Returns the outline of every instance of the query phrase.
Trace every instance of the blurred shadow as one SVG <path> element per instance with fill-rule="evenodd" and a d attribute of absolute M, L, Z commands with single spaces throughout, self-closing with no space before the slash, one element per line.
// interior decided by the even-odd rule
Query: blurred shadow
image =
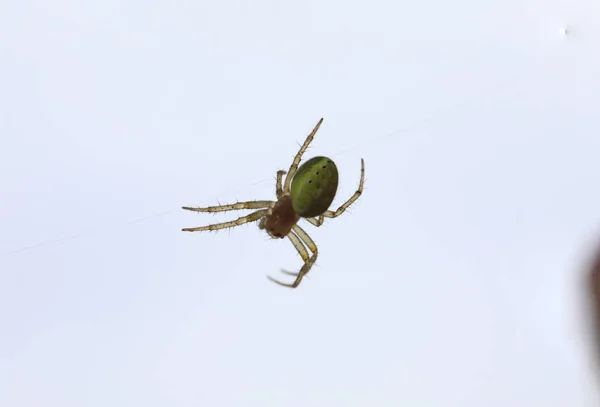
<path fill-rule="evenodd" d="M 589 270 L 587 276 L 586 286 L 590 302 L 591 323 L 593 348 L 595 355 L 594 361 L 598 372 L 600 372 L 600 244 L 596 244 L 595 252 L 589 265 Z"/>

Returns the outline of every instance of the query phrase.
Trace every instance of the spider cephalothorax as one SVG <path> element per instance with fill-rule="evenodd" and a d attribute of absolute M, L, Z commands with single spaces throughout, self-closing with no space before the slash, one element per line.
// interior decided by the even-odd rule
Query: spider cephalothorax
<path fill-rule="evenodd" d="M 350 198 L 335 211 L 328 210 L 336 195 L 338 184 L 338 171 L 334 162 L 326 157 L 314 157 L 299 166 L 302 156 L 322 123 L 322 118 L 307 138 L 297 154 L 283 182 L 286 171 L 278 170 L 276 180 L 276 193 L 277 201 L 250 201 L 233 204 L 201 208 L 185 207 L 182 209 L 199 212 L 219 212 L 242 209 L 258 209 L 250 214 L 232 221 L 200 227 L 181 229 L 188 232 L 215 230 L 238 226 L 250 222 L 259 221 L 259 228 L 264 230 L 273 238 L 281 238 L 288 237 L 302 257 L 304 264 L 298 273 L 292 273 L 282 270 L 286 274 L 297 277 L 292 284 L 283 283 L 268 276 L 271 281 L 286 287 L 296 288 L 316 261 L 318 253 L 317 246 L 307 233 L 297 223 L 302 217 L 317 228 L 322 225 L 325 218 L 334 218 L 340 215 L 361 195 L 364 182 L 364 160 L 361 159 L 361 176 L 358 189 Z M 307 246 L 312 254 L 308 253 Z"/>

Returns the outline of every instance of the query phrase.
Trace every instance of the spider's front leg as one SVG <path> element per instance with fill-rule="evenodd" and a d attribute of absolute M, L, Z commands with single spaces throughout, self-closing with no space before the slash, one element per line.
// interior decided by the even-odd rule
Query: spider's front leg
<path fill-rule="evenodd" d="M 278 200 L 283 194 L 282 179 L 284 174 L 285 176 L 286 172 L 287 171 L 281 170 L 280 169 L 277 173 L 276 184 L 276 196 Z"/>
<path fill-rule="evenodd" d="M 243 224 L 256 221 L 263 217 L 271 214 L 273 209 L 269 208 L 270 209 L 261 209 L 254 212 L 246 216 L 240 217 L 237 219 L 232 221 L 215 224 L 211 224 L 206 226 L 189 228 L 183 228 L 182 231 L 189 232 L 212 231 L 243 225 Z"/>
<path fill-rule="evenodd" d="M 233 221 L 218 223 L 201 227 L 187 228 L 183 228 L 182 231 L 190 232 L 207 231 L 213 231 L 242 225 L 243 224 L 256 221 L 262 217 L 270 215 L 275 204 L 273 201 L 248 201 L 232 204 L 207 207 L 182 207 L 182 209 L 197 212 L 204 212 L 211 213 L 228 211 L 246 209 L 259 209 L 246 216 L 240 217 Z"/>
<path fill-rule="evenodd" d="M 254 201 L 238 202 L 234 204 L 229 204 L 216 206 L 204 207 L 190 207 L 185 206 L 181 208 L 189 211 L 200 212 L 206 212 L 211 213 L 229 211 L 236 210 L 249 209 L 272 208 L 276 202 L 264 200 L 266 201 Z"/>
<path fill-rule="evenodd" d="M 293 283 L 289 284 L 281 282 L 269 276 L 267 276 L 271 281 L 284 287 L 295 288 L 300 284 L 305 275 L 309 272 L 311 268 L 317 260 L 318 252 L 317 246 L 307 233 L 297 225 L 295 225 L 288 235 L 288 237 L 294 245 L 304 262 L 303 266 L 298 273 L 294 273 L 282 270 L 283 273 L 289 275 L 297 277 Z M 313 256 L 309 256 L 308 252 L 304 246 L 304 244 L 309 248 Z"/>

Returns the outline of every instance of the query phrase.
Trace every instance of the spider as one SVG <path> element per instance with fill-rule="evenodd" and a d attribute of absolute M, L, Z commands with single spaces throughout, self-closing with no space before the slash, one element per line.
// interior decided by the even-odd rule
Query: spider
<path fill-rule="evenodd" d="M 329 158 L 320 156 L 309 159 L 299 167 L 303 155 L 323 122 L 322 117 L 307 138 L 296 155 L 287 173 L 283 169 L 276 172 L 276 193 L 277 201 L 249 201 L 210 207 L 181 207 L 185 210 L 210 213 L 246 209 L 256 209 L 256 211 L 232 221 L 198 227 L 181 229 L 187 232 L 211 231 L 239 226 L 251 222 L 259 221 L 259 228 L 266 231 L 271 238 L 283 238 L 288 237 L 305 263 L 297 274 L 282 269 L 284 274 L 296 277 L 293 283 L 284 283 L 270 276 L 266 277 L 276 284 L 295 289 L 317 260 L 318 250 L 314 240 L 297 224 L 302 217 L 314 226 L 318 227 L 322 225 L 325 218 L 335 218 L 341 215 L 362 193 L 364 181 L 364 161 L 361 157 L 361 176 L 357 191 L 335 211 L 328 210 L 336 195 L 338 184 L 338 171 L 334 162 Z M 288 175 L 282 184 L 284 174 Z M 310 256 L 306 247 L 311 251 Z"/>

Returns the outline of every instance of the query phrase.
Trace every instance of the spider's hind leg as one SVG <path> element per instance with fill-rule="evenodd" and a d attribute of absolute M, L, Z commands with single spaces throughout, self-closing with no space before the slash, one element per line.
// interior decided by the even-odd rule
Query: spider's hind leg
<path fill-rule="evenodd" d="M 297 170 L 303 154 L 304 154 L 319 128 L 323 121 L 323 118 L 321 118 L 310 134 L 307 137 L 305 141 L 296 155 L 286 177 L 284 186 L 283 191 L 284 194 L 290 194 L 290 187 L 292 179 L 296 171 Z"/>
<path fill-rule="evenodd" d="M 320 224 L 316 224 L 311 221 L 315 226 L 319 226 L 324 222 L 320 219 L 324 217 L 331 218 L 335 218 L 339 216 L 361 196 L 363 190 L 364 184 L 364 176 L 365 172 L 364 165 L 364 159 L 361 159 L 361 175 L 358 188 L 354 194 L 343 204 L 335 211 L 331 211 L 329 210 L 322 214 L 318 222 Z"/>
<path fill-rule="evenodd" d="M 350 206 L 359 198 L 362 193 L 364 184 L 364 161 L 365 160 L 361 159 L 361 176 L 358 189 L 347 201 L 338 208 L 335 212 L 328 210 L 321 215 L 316 217 L 308 218 L 303 218 L 307 221 L 316 227 L 320 227 L 324 222 L 324 218 L 335 218 L 339 216 L 346 211 L 346 209 Z"/>
<path fill-rule="evenodd" d="M 324 222 L 324 218 L 326 218 L 322 215 L 319 215 L 321 216 L 310 218 L 303 218 L 307 221 L 316 227 L 320 227 Z"/>

